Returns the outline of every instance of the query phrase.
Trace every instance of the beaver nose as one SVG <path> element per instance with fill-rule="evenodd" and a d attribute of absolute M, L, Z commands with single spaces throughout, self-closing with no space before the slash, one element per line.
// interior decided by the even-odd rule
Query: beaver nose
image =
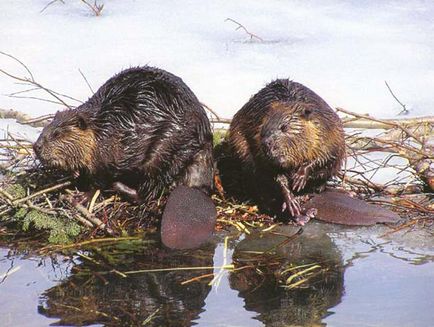
<path fill-rule="evenodd" d="M 273 138 L 271 137 L 268 137 L 264 138 L 262 142 L 263 142 L 264 146 L 268 148 L 272 148 L 273 146 Z"/>
<path fill-rule="evenodd" d="M 37 155 L 38 157 L 41 152 L 42 148 L 42 144 L 41 139 L 38 139 L 33 145 L 33 149 L 36 155 Z"/>

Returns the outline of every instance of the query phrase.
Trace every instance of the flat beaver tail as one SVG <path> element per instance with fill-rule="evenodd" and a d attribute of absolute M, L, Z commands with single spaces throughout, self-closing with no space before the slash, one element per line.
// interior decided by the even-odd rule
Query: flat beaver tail
<path fill-rule="evenodd" d="M 161 225 L 161 235 L 163 244 L 169 248 L 180 249 L 188 249 L 200 246 L 210 238 L 213 232 L 216 220 L 217 214 L 216 208 L 214 204 L 208 196 L 202 192 L 196 189 L 180 185 L 170 195 L 163 213 Z"/>

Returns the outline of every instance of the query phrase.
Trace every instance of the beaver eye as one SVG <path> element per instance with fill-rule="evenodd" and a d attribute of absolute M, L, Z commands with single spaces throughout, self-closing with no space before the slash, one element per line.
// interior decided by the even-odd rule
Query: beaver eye
<path fill-rule="evenodd" d="M 289 130 L 289 125 L 287 124 L 283 124 L 282 126 L 281 124 L 280 130 L 285 133 L 286 132 Z"/>

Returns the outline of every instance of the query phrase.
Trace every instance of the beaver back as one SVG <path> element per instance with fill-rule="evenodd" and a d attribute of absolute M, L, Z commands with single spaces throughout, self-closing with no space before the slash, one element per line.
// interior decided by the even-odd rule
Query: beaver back
<path fill-rule="evenodd" d="M 209 190 L 212 184 L 212 137 L 210 124 L 205 112 L 195 95 L 180 78 L 163 70 L 151 67 L 138 67 L 125 70 L 109 79 L 87 102 L 76 108 L 57 114 L 51 125 L 44 130 L 35 145 L 35 151 L 44 163 L 48 166 L 64 153 L 73 158 L 74 166 L 62 163 L 58 168 L 90 177 L 97 184 L 109 185 L 113 182 L 118 181 L 137 189 L 144 200 L 152 200 L 186 178 L 189 167 L 196 160 L 202 174 L 201 178 L 195 178 L 196 185 L 187 185 Z M 89 136 L 70 142 L 71 136 L 59 135 L 58 130 L 63 132 L 68 129 L 82 131 L 82 135 L 92 134 L 92 148 L 87 146 L 90 142 Z"/>

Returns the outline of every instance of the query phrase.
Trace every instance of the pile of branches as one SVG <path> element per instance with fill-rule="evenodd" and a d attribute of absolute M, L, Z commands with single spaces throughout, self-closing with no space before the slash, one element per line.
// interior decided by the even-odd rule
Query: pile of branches
<path fill-rule="evenodd" d="M 44 170 L 34 159 L 30 141 L 10 137 L 0 140 L 1 159 L 0 170 L 2 175 L 0 181 L 0 226 L 6 226 L 26 232 L 30 230 L 40 231 L 40 236 L 47 237 L 50 243 L 67 243 L 85 237 L 103 235 L 120 236 L 126 234 L 133 234 L 142 229 L 155 229 L 157 225 L 157 218 L 161 213 L 161 206 L 159 202 L 152 203 L 145 207 L 128 203 L 115 194 L 108 193 L 104 194 L 99 190 L 79 191 L 75 186 L 74 180 L 57 172 Z"/>
<path fill-rule="evenodd" d="M 434 116 L 400 119 L 379 119 L 367 115 L 363 115 L 340 108 L 336 108 L 336 112 L 346 114 L 342 119 L 346 134 L 347 156 L 357 163 L 351 168 L 346 167 L 340 177 L 342 183 L 350 188 L 367 193 L 384 192 L 391 194 L 399 194 L 407 192 L 434 192 Z M 394 168 L 398 170 L 400 175 L 405 177 L 397 177 L 382 183 L 374 183 L 369 180 L 380 170 L 386 168 Z M 211 122 L 218 126 L 230 124 L 231 120 L 220 116 L 209 107 L 204 105 L 205 109 L 210 112 Z M 391 163 L 391 159 L 399 157 L 404 160 L 399 166 Z M 373 160 L 369 156 L 375 153 L 383 153 L 380 159 Z M 221 133 L 224 127 L 217 130 Z M 408 180 L 409 175 L 413 176 Z"/>
<path fill-rule="evenodd" d="M 0 234 L 5 228 L 1 226 L 19 225 L 24 232 L 30 228 L 40 230 L 53 243 L 66 243 L 79 238 L 105 234 L 117 236 L 134 233 L 144 228 L 157 228 L 165 198 L 163 198 L 145 207 L 128 203 L 115 194 L 98 190 L 79 192 L 69 177 L 45 170 L 35 161 L 31 142 L 11 132 L 5 132 L 5 136 L 0 141 Z M 375 202 L 387 204 L 404 212 L 411 211 L 414 217 L 434 218 L 434 207 L 432 195 L 434 188 L 434 117 L 402 119 L 378 119 L 337 108 L 342 117 L 346 132 L 347 162 L 335 185 Z M 250 227 L 266 227 L 273 224 L 272 218 L 259 212 L 257 206 L 246 203 L 237 203 L 227 198 L 217 180 L 217 191 L 213 198 L 218 210 L 218 229 L 234 226 L 241 231 L 248 233 Z M 17 62 L 26 72 L 27 76 L 17 76 L 0 68 L 0 72 L 26 88 L 8 96 L 53 102 L 63 107 L 72 108 L 70 101 L 81 101 L 47 88 L 37 81 L 28 67 L 15 57 L 4 53 L 0 53 Z M 15 119 L 18 123 L 40 128 L 46 126 L 54 116 L 50 115 L 33 118 L 16 110 L 0 109 L 0 118 Z M 215 111 L 203 104 L 214 127 L 215 144 L 222 141 L 230 119 L 221 118 Z M 373 181 L 382 169 L 393 169 L 395 173 L 392 178 L 378 182 Z M 34 91 L 45 92 L 50 98 L 31 96 Z M 92 88 L 84 75 L 80 72 L 92 93 Z"/>
<path fill-rule="evenodd" d="M 16 137 L 9 131 L 6 137 L 0 140 L 0 228 L 6 226 L 10 230 L 23 231 L 26 235 L 29 230 L 40 231 L 39 236 L 47 238 L 50 243 L 67 243 L 102 235 L 117 236 L 134 235 L 143 230 L 155 230 L 159 227 L 159 223 L 166 199 L 162 197 L 146 206 L 133 204 L 113 193 L 97 189 L 86 191 L 77 189 L 75 182 L 70 176 L 65 176 L 58 172 L 44 169 L 35 159 L 31 141 Z M 239 230 L 248 233 L 250 227 L 259 227 L 271 225 L 273 221 L 272 217 L 259 213 L 257 206 L 244 203 L 235 203 L 217 192 L 213 197 L 218 213 L 218 224 L 217 229 L 222 229 L 228 226 L 233 226 Z M 22 115 L 15 113 L 10 113 L 17 117 Z"/>

